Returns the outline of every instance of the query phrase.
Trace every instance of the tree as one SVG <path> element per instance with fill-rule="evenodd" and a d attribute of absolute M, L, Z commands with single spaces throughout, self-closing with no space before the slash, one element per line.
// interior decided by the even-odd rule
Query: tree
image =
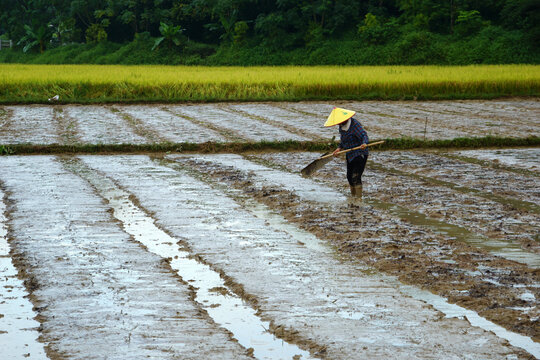
<path fill-rule="evenodd" d="M 233 39 L 235 44 L 240 44 L 244 43 L 246 39 L 246 35 L 249 29 L 248 23 L 244 21 L 240 21 L 235 23 L 234 30 L 234 39 Z"/>
<path fill-rule="evenodd" d="M 455 33 L 460 36 L 468 36 L 477 33 L 481 29 L 483 25 L 483 21 L 479 11 L 475 10 L 469 11 L 460 11 L 456 20 Z"/>
<path fill-rule="evenodd" d="M 536 47 L 540 47 L 540 3 L 536 0 L 507 0 L 501 12 L 501 16 L 504 20 L 504 25 L 509 28 L 525 30 L 532 39 Z"/>
<path fill-rule="evenodd" d="M 99 23 L 96 23 L 92 24 L 87 28 L 85 33 L 86 37 L 86 42 L 90 44 L 91 43 L 97 43 L 102 42 L 107 40 L 108 36 L 108 35 L 105 29 L 106 25 Z"/>
<path fill-rule="evenodd" d="M 171 48 L 173 44 L 177 46 L 181 45 L 182 39 L 182 32 L 185 30 L 178 26 L 174 26 L 161 22 L 159 29 L 162 35 L 162 36 L 157 39 L 156 40 L 152 49 L 153 50 L 157 48 L 163 41 L 167 42 L 169 48 Z"/>
<path fill-rule="evenodd" d="M 25 44 L 23 48 L 23 52 L 27 53 L 26 52 L 37 45 L 39 45 L 40 53 L 44 53 L 43 52 L 45 48 L 45 43 L 50 39 L 50 34 L 47 27 L 43 25 L 39 26 L 36 30 L 32 29 L 29 25 L 23 25 L 26 32 L 26 35 L 21 38 L 17 44 L 18 45 Z"/>

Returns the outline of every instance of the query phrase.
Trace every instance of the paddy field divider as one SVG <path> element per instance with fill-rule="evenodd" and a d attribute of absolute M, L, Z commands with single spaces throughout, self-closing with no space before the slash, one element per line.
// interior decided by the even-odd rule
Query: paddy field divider
<path fill-rule="evenodd" d="M 336 142 L 312 141 L 290 141 L 233 142 L 177 143 L 168 142 L 143 144 L 71 144 L 67 145 L 61 144 L 0 144 L 0 154 L 5 156 L 14 155 L 97 154 L 161 153 L 234 153 L 302 151 L 323 152 L 333 150 L 340 144 Z M 525 147 L 540 147 L 540 136 L 534 136 L 523 138 L 511 138 L 487 136 L 478 138 L 458 138 L 446 140 L 422 140 L 409 138 L 387 139 L 375 139 L 371 142 L 385 140 L 384 144 L 375 146 L 371 151 L 386 150 L 439 149 L 463 149 Z"/>

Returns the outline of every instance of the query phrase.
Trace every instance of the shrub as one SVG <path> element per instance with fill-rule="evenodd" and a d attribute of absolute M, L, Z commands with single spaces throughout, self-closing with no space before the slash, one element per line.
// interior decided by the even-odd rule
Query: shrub
<path fill-rule="evenodd" d="M 414 31 L 407 34 L 395 44 L 395 59 L 398 63 L 403 64 L 417 65 L 424 64 L 435 64 L 444 62 L 445 54 L 441 48 L 436 48 L 437 38 L 433 33 L 425 31 Z"/>

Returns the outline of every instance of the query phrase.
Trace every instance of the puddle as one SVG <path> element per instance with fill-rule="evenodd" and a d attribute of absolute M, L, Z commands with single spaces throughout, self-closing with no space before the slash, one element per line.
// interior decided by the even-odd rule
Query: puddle
<path fill-rule="evenodd" d="M 36 359 L 47 359 L 43 345 L 38 340 L 39 334 L 38 330 L 40 323 L 34 319 L 37 315 L 33 310 L 33 305 L 27 298 L 28 294 L 22 282 L 18 277 L 18 273 L 13 265 L 9 254 L 10 248 L 6 238 L 7 234 L 5 213 L 6 209 L 5 205 L 3 201 L 4 195 L 0 189 L 0 344 L 2 344 L 2 357 L 6 359 L 21 359 L 25 358 Z"/>
<path fill-rule="evenodd" d="M 129 198 L 130 194 L 120 189 L 109 179 L 98 174 L 85 166 L 80 162 L 74 162 L 69 165 L 75 172 L 92 184 L 109 203 L 114 212 L 114 216 L 121 221 L 126 232 L 132 235 L 135 240 L 146 246 L 148 250 L 164 258 L 169 258 L 171 267 L 180 275 L 182 279 L 192 285 L 196 295 L 195 300 L 210 316 L 216 323 L 230 331 L 238 342 L 247 349 L 253 349 L 253 354 L 256 358 L 265 359 L 288 358 L 299 356 L 303 359 L 311 358 L 309 353 L 276 337 L 267 331 L 270 327 L 270 323 L 262 320 L 256 316 L 256 311 L 250 307 L 231 291 L 217 272 L 213 271 L 209 266 L 190 258 L 192 253 L 180 250 L 176 239 L 167 234 L 156 226 L 154 220 L 133 203 Z M 212 289 L 225 289 L 224 293 Z"/>

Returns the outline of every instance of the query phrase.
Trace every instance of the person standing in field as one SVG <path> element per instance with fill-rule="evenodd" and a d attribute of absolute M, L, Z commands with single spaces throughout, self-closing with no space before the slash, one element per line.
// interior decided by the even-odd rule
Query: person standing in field
<path fill-rule="evenodd" d="M 346 152 L 347 174 L 347 179 L 349 183 L 352 196 L 362 197 L 362 177 L 369 153 L 367 147 L 369 140 L 367 133 L 362 126 L 360 122 L 353 118 L 355 111 L 334 107 L 324 126 L 327 127 L 339 125 L 340 143 L 339 147 L 333 152 L 334 157 L 339 151 L 349 149 L 360 146 L 360 149 Z"/>

